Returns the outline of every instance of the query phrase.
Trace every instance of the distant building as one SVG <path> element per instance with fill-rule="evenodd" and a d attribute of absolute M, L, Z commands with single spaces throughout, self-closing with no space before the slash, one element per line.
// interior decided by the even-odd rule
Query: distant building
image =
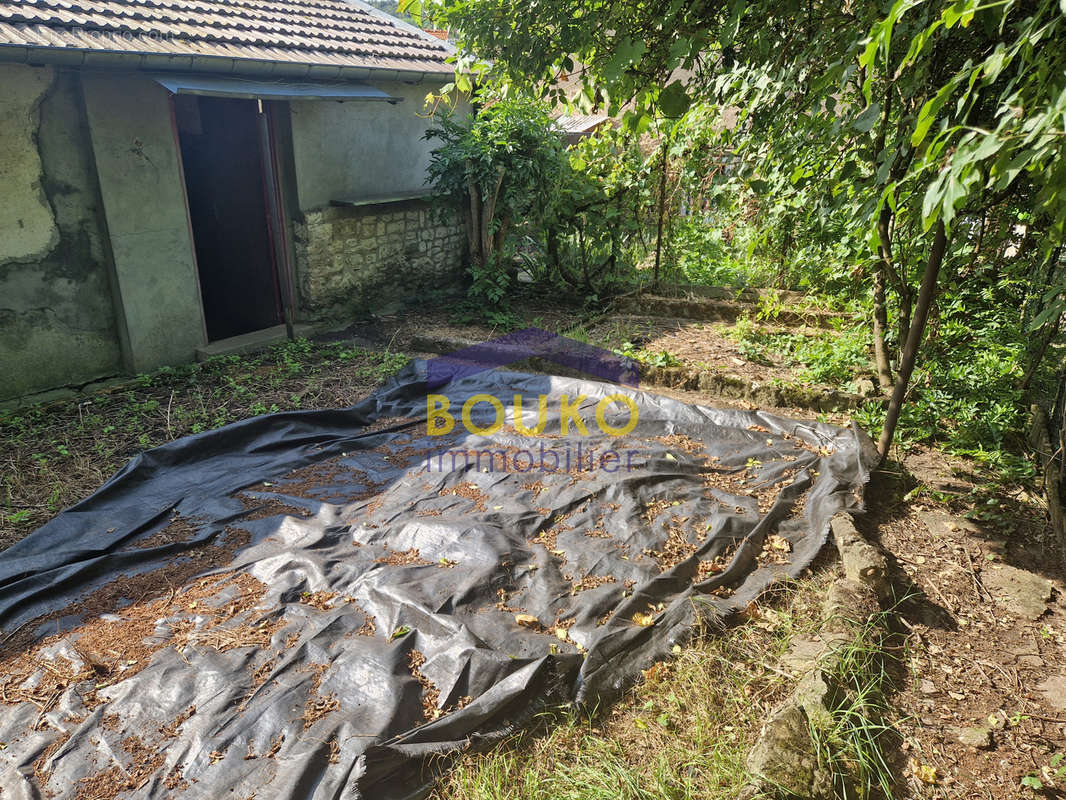
<path fill-rule="evenodd" d="M 563 133 L 568 145 L 574 145 L 583 138 L 589 136 L 607 126 L 613 125 L 612 117 L 602 114 L 580 115 L 571 115 L 563 114 L 555 117 L 554 121 L 559 130 Z"/>

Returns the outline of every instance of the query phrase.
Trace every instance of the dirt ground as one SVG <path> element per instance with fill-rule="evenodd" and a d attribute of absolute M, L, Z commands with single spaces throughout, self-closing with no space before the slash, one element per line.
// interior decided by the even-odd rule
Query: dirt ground
<path fill-rule="evenodd" d="M 1066 750 L 1066 601 L 1063 565 L 1050 541 L 1041 499 L 1022 487 L 996 498 L 998 505 L 975 509 L 969 493 L 982 481 L 971 465 L 932 450 L 918 450 L 889 465 L 867 487 L 869 512 L 856 521 L 865 534 L 879 540 L 890 556 L 899 599 L 898 612 L 907 646 L 893 653 L 896 691 L 892 697 L 900 739 L 894 763 L 904 796 L 920 798 L 1003 798 L 1062 797 L 1066 781 L 1054 775 Z M 1048 580 L 1023 607 L 1001 587 L 1015 568 Z"/>

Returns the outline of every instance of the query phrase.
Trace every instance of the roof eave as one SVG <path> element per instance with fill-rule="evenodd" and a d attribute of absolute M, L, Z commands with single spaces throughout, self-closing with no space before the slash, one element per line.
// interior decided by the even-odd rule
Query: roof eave
<path fill-rule="evenodd" d="M 365 80 L 369 78 L 410 83 L 433 82 L 447 83 L 454 75 L 451 66 L 443 64 L 438 68 L 429 69 L 414 67 L 410 69 L 376 65 L 338 66 L 239 58 L 226 56 L 165 54 L 133 51 L 109 51 L 84 48 L 56 48 L 25 45 L 0 44 L 0 61 L 40 65 L 142 71 L 191 71 L 230 75 L 265 76 L 330 80 Z"/>

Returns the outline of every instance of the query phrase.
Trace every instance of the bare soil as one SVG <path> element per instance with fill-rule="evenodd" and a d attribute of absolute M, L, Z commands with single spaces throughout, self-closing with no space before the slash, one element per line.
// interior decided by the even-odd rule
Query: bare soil
<path fill-rule="evenodd" d="M 856 521 L 865 534 L 877 538 L 888 552 L 894 570 L 906 646 L 893 653 L 896 691 L 891 699 L 900 740 L 894 762 L 901 798 L 1010 798 L 1059 797 L 1066 783 L 1060 779 L 1056 788 L 1047 779 L 1048 768 L 1056 754 L 1066 752 L 1066 694 L 1056 699 L 1037 688 L 1047 679 L 1066 675 L 1066 599 L 1063 567 L 1046 539 L 1048 528 L 1040 499 L 1021 487 L 994 497 L 1002 511 L 976 520 L 972 493 L 982 486 L 971 465 L 929 449 L 910 453 L 877 475 L 867 491 L 870 512 Z M 1005 607 L 1001 595 L 990 587 L 992 574 L 1012 566 L 1036 573 L 1052 581 L 1052 597 L 1039 617 L 1029 618 Z M 959 740 L 969 728 L 988 732 L 987 739 L 976 745 Z M 1038 777 L 1045 788 L 1040 794 L 1022 784 L 1026 777 Z M 942 498 L 948 493 L 958 494 L 945 502 Z"/>
<path fill-rule="evenodd" d="M 801 364 L 779 353 L 769 352 L 756 361 L 746 356 L 737 340 L 728 336 L 732 326 L 728 323 L 629 315 L 613 315 L 590 326 L 589 332 L 594 341 L 612 348 L 622 347 L 626 342 L 652 353 L 666 352 L 688 367 L 721 370 L 758 382 L 776 380 L 792 382 L 801 380 Z M 802 326 L 787 328 L 763 325 L 758 329 L 765 333 L 790 333 L 808 336 L 831 337 L 835 335 L 831 330 Z"/>

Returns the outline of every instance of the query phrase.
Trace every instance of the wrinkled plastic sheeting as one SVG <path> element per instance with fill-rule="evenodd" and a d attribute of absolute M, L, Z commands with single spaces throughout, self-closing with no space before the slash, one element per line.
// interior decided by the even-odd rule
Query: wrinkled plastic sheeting
<path fill-rule="evenodd" d="M 833 514 L 858 507 L 872 461 L 871 442 L 860 432 L 749 411 L 717 410 L 610 384 L 493 370 L 432 390 L 447 395 L 455 412 L 475 393 L 493 394 L 510 410 L 517 392 L 531 426 L 538 394 L 548 395 L 549 422 L 542 436 L 530 440 L 509 427 L 479 437 L 458 426 L 449 435 L 427 437 L 425 363 L 417 361 L 377 393 L 350 409 L 272 414 L 179 440 L 140 455 L 94 494 L 0 555 L 0 619 L 7 659 L 19 647 L 78 679 L 41 701 L 7 704 L 0 722 L 0 781 L 6 797 L 74 796 L 110 779 L 132 797 L 415 797 L 427 792 L 448 751 L 491 744 L 552 702 L 609 700 L 699 624 L 724 624 L 774 582 L 800 573 L 822 549 Z M 120 663 L 86 676 L 75 603 L 129 576 L 147 575 L 148 595 L 167 609 L 152 629 L 148 664 L 126 678 Z M 444 449 L 575 452 L 579 443 L 597 467 L 606 449 L 630 454 L 630 469 L 570 471 L 503 471 L 438 455 Z M 249 575 L 264 586 L 256 603 L 174 648 L 173 632 L 204 626 L 204 614 L 181 598 L 205 575 Z M 633 432 L 612 439 L 597 431 L 593 407 L 612 393 L 626 393 L 640 410 Z M 231 556 L 176 586 L 154 577 L 167 564 L 181 564 L 238 532 L 243 537 Z M 580 396 L 590 435 L 561 435 L 557 410 L 561 395 Z M 268 646 L 225 648 L 209 636 L 238 626 L 269 631 Z M 121 633 L 125 612 L 143 597 L 121 597 L 101 619 Z M 162 537 L 177 516 L 193 523 L 185 537 Z M 207 604 L 234 603 L 232 583 Z M 606 421 L 620 427 L 625 409 L 616 403 Z M 27 683 L 48 678 L 39 670 Z"/>

